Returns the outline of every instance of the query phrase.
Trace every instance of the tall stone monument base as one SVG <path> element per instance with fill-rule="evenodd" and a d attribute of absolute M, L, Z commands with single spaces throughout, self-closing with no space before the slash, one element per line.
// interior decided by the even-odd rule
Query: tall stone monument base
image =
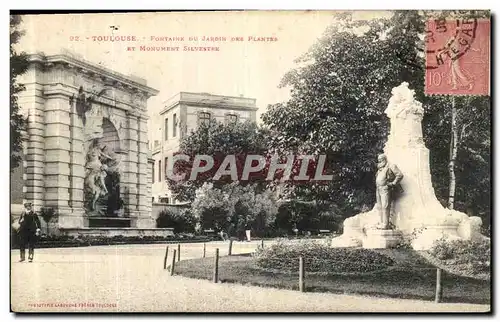
<path fill-rule="evenodd" d="M 410 90 L 406 82 L 392 90 L 393 95 L 385 112 L 390 119 L 391 123 L 390 133 L 383 151 L 389 161 L 396 164 L 404 175 L 404 179 L 400 184 L 404 191 L 392 204 L 390 220 L 395 230 L 400 232 L 404 238 L 411 240 L 412 247 L 417 250 L 426 250 L 431 248 L 436 240 L 442 239 L 451 240 L 463 239 L 468 240 L 476 240 L 488 238 L 480 234 L 481 221 L 480 217 L 470 217 L 461 212 L 444 208 L 437 199 L 432 186 L 429 159 L 429 151 L 425 146 L 423 141 L 421 121 L 424 113 L 421 103 L 414 99 L 414 91 Z M 344 222 L 344 230 L 343 235 L 332 240 L 331 247 L 357 247 L 364 246 L 363 240 L 373 238 L 366 233 L 372 233 L 379 223 L 380 216 L 377 204 L 373 209 L 367 212 L 348 218 Z"/>

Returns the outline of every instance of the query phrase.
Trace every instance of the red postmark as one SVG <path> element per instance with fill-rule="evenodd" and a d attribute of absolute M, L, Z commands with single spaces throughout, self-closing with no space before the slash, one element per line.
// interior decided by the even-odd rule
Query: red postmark
<path fill-rule="evenodd" d="M 426 22 L 426 60 L 425 93 L 441 95 L 490 95 L 490 20 L 469 18 L 455 20 L 433 19 Z"/>

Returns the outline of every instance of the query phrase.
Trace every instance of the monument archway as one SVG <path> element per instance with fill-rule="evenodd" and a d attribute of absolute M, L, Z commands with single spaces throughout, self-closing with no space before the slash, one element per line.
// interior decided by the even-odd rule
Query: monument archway
<path fill-rule="evenodd" d="M 108 117 L 103 117 L 93 124 L 96 128 L 92 132 L 97 134 L 87 142 L 86 156 L 84 190 L 85 201 L 84 206 L 88 221 L 88 227 L 130 227 L 131 223 L 131 219 L 125 211 L 125 205 L 121 189 L 122 183 L 122 176 L 121 163 L 122 159 L 126 159 L 127 154 L 122 152 L 119 133 L 112 121 Z"/>
<path fill-rule="evenodd" d="M 151 198 L 150 193 L 151 176 L 148 163 L 147 100 L 159 92 L 148 86 L 145 80 L 121 74 L 84 60 L 76 56 L 66 53 L 55 55 L 32 54 L 28 56 L 29 68 L 19 81 L 27 86 L 20 96 L 19 103 L 23 112 L 28 118 L 28 139 L 26 145 L 26 173 L 24 177 L 24 202 L 32 202 L 36 211 L 45 206 L 56 209 L 59 231 L 68 234 L 136 234 L 155 229 L 155 222 L 151 215 Z M 87 209 L 87 192 L 85 187 L 99 184 L 99 172 L 107 172 L 99 196 L 107 194 L 103 186 L 110 187 L 110 167 L 114 167 L 113 172 L 119 175 L 119 192 L 115 195 L 120 198 L 122 212 L 112 209 L 113 217 L 108 212 L 97 214 Z M 110 225 L 91 221 L 99 217 L 118 219 Z M 126 230 L 114 229 L 120 227 L 131 227 Z M 110 227 L 98 230 L 92 227 Z M 124 219 L 119 223 L 118 218 Z"/>

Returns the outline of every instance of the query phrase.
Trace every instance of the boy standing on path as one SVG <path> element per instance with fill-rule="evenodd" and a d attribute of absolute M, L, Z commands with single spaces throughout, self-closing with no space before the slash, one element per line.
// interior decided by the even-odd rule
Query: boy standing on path
<path fill-rule="evenodd" d="M 32 209 L 32 203 L 25 203 L 25 208 L 22 213 L 19 219 L 20 229 L 19 227 L 20 250 L 20 262 L 25 261 L 25 250 L 27 245 L 29 253 L 28 256 L 30 262 L 32 262 L 34 257 L 34 249 L 37 237 L 40 233 L 40 228 L 41 226 L 40 221 L 36 213 Z"/>

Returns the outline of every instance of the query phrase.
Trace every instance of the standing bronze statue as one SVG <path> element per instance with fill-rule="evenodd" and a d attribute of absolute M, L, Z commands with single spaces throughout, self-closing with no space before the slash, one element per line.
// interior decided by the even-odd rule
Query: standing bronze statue
<path fill-rule="evenodd" d="M 379 229 L 389 229 L 389 222 L 391 206 L 394 196 L 394 192 L 401 192 L 402 188 L 399 184 L 403 177 L 403 175 L 397 166 L 388 162 L 387 158 L 384 154 L 378 155 L 378 169 L 376 177 L 376 190 L 377 208 L 379 209 L 380 217 L 380 222 Z"/>

